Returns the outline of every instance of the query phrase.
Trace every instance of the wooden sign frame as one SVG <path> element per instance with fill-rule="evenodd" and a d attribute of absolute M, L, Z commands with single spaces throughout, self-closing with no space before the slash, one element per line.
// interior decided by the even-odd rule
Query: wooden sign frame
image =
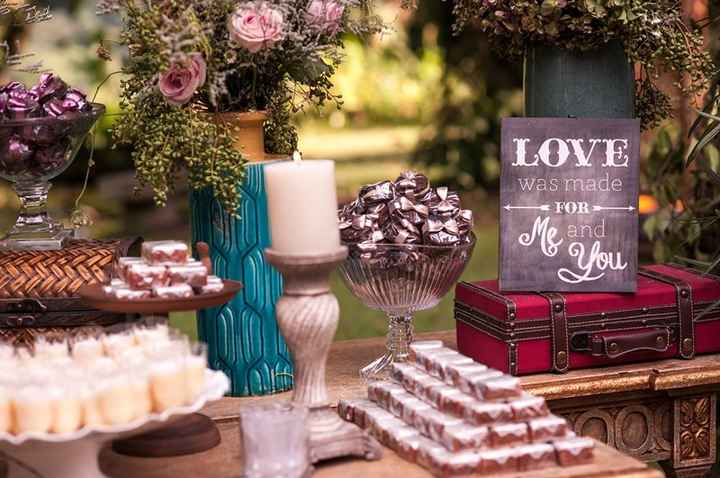
<path fill-rule="evenodd" d="M 510 118 L 502 120 L 500 208 L 500 290 L 505 291 L 593 292 L 636 292 L 638 236 L 639 232 L 638 215 L 640 140 L 640 121 L 632 119 Z"/>

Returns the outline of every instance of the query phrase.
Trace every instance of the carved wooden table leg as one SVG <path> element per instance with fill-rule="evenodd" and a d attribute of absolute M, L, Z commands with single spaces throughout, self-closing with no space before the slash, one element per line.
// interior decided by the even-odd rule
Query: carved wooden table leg
<path fill-rule="evenodd" d="M 708 475 L 717 458 L 716 446 L 717 442 L 717 392 L 706 392 L 697 394 L 674 397 L 673 406 L 674 421 L 673 452 L 671 461 L 663 462 L 663 467 L 669 477 L 687 478 L 703 478 Z"/>

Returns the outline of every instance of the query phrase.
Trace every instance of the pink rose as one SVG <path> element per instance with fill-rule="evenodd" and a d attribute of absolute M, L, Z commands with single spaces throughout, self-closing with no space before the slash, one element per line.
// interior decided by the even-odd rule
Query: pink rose
<path fill-rule="evenodd" d="M 281 11 L 272 7 L 265 2 L 251 2 L 239 5 L 230 17 L 228 27 L 230 38 L 253 54 L 263 49 L 269 48 L 284 38 L 284 19 Z"/>
<path fill-rule="evenodd" d="M 305 20 L 308 25 L 316 31 L 325 32 L 332 34 L 336 33 L 340 25 L 345 7 L 342 3 L 332 0 L 312 0 L 307 9 L 305 16 Z"/>
<path fill-rule="evenodd" d="M 192 97 L 199 88 L 203 86 L 206 80 L 206 63 L 203 57 L 200 53 L 189 54 L 187 66 L 181 63 L 175 63 L 165 72 L 160 77 L 158 86 L 160 91 L 169 103 L 176 106 L 180 106 L 186 104 Z"/>

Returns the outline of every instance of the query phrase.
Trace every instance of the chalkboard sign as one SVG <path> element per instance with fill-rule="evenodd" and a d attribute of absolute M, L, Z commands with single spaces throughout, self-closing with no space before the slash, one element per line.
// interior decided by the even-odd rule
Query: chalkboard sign
<path fill-rule="evenodd" d="M 615 292 L 634 292 L 636 288 L 638 234 L 638 189 L 640 126 L 638 120 L 626 119 L 509 118 L 502 121 L 500 215 L 500 288 L 504 291 Z"/>

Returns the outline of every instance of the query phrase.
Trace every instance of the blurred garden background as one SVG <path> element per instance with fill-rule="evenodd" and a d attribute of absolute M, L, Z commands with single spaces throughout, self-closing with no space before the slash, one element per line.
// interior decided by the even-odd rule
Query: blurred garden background
<path fill-rule="evenodd" d="M 342 110 L 305 111 L 295 117 L 300 133 L 300 149 L 306 159 L 325 158 L 336 160 L 339 201 L 349 201 L 363 184 L 394 178 L 405 168 L 415 168 L 428 174 L 435 183 L 446 183 L 461 191 L 464 206 L 475 210 L 478 245 L 463 279 L 476 280 L 494 277 L 497 269 L 497 194 L 500 118 L 522 114 L 522 64 L 509 62 L 492 52 L 481 34 L 469 27 L 460 36 L 452 33 L 451 2 L 423 1 L 414 9 L 403 9 L 400 0 L 384 1 L 381 14 L 392 28 L 376 39 L 345 37 L 346 59 L 335 78 L 336 90 L 345 103 Z M 18 26 L 1 17 L 2 34 L 14 53 L 29 54 L 19 66 L 3 69 L 2 80 L 35 81 L 36 74 L 19 71 L 41 61 L 41 69 L 55 71 L 69 83 L 89 92 L 109 108 L 94 137 L 94 162 L 88 189 L 80 204 L 94 223 L 81 234 L 101 238 L 140 235 L 146 239 L 189 238 L 187 189 L 181 181 L 166 208 L 155 208 L 150 191 L 136 191 L 129 151 L 112 148 L 106 131 L 113 121 L 123 121 L 118 101 L 124 52 L 114 44 L 121 29 L 117 18 L 95 15 L 95 0 L 51 0 L 52 22 Z M 699 172 L 684 170 L 683 163 L 692 141 L 687 132 L 695 115 L 686 100 L 677 100 L 675 119 L 644 135 L 643 160 L 643 261 L 666 260 L 679 255 L 698 257 L 708 253 L 699 237 L 717 222 L 688 221 L 685 211 L 716 210 L 715 205 L 702 203 L 702 198 L 718 197 L 716 188 Z M 341 303 L 341 323 L 336 339 L 344 339 L 384 335 L 387 325 L 382 314 L 363 308 L 335 277 L 334 290 Z M 56 217 L 69 217 L 83 183 L 90 150 L 86 147 L 73 166 L 57 180 L 51 194 L 51 206 Z M 451 295 L 435 310 L 418 314 L 416 324 L 419 332 L 453 327 Z M 8 183 L 0 183 L 0 227 L 6 229 L 13 221 L 19 205 Z M 703 0 L 684 0 L 688 21 L 706 17 L 714 6 Z M 178 314 L 172 321 L 185 332 L 195 335 L 194 315 Z M 705 154 L 716 169 L 720 164 L 718 150 L 711 145 Z M 99 44 L 110 55 L 109 60 L 97 57 Z M 708 46 L 713 48 L 716 36 L 708 29 Z"/>

